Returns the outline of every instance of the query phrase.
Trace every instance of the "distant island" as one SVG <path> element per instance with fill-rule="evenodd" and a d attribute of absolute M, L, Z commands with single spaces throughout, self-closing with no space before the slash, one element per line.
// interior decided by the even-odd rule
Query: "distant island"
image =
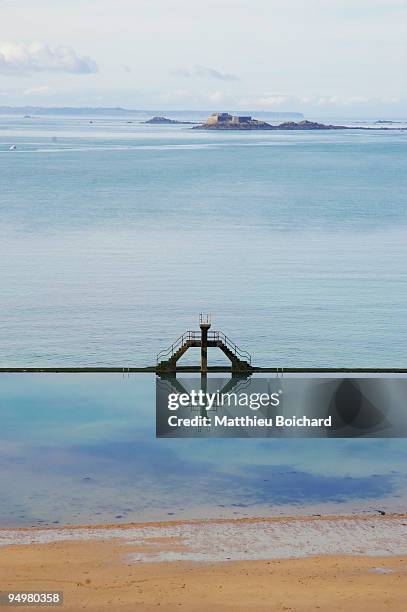
<path fill-rule="evenodd" d="M 374 122 L 377 124 L 396 124 L 401 123 L 400 121 L 386 120 L 378 120 Z"/>
<path fill-rule="evenodd" d="M 193 125 L 197 123 L 198 122 L 188 121 L 182 121 L 174 119 L 172 119 L 162 116 L 155 116 L 150 119 L 143 122 L 143 123 L 148 124 L 154 124 L 158 125 L 169 124 L 174 124 L 178 125 L 180 124 Z"/>
<path fill-rule="evenodd" d="M 206 122 L 193 128 L 194 129 L 217 130 L 307 130 L 325 130 L 348 129 L 344 126 L 328 125 L 320 123 L 304 120 L 298 122 L 294 121 L 286 121 L 277 125 L 273 125 L 265 121 L 255 119 L 248 115 L 242 116 L 234 116 L 225 112 L 220 113 L 214 113 L 209 116 Z"/>
<path fill-rule="evenodd" d="M 209 116 L 205 123 L 191 129 L 216 130 L 238 130 L 242 131 L 255 130 L 351 130 L 384 130 L 397 129 L 395 128 L 379 128 L 325 124 L 312 121 L 304 120 L 298 122 L 294 121 L 286 121 L 277 125 L 271 124 L 265 121 L 255 119 L 248 115 L 242 116 L 234 116 L 225 112 L 220 113 L 216 112 Z M 401 130 L 406 128 L 397 128 Z"/>

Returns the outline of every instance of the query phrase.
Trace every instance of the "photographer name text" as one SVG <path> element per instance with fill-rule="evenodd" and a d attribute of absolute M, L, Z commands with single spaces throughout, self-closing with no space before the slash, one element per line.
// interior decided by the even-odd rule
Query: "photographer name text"
<path fill-rule="evenodd" d="M 262 418 L 255 416 L 241 416 L 231 417 L 214 415 L 213 417 L 206 415 L 198 415 L 188 418 L 180 417 L 171 414 L 168 418 L 168 423 L 170 427 L 200 428 L 205 427 L 281 427 L 287 428 L 294 427 L 315 427 L 326 428 L 331 427 L 332 417 L 320 418 L 311 418 L 304 416 L 295 416 L 287 417 L 283 415 L 277 415 L 273 417 L 266 418 Z"/>

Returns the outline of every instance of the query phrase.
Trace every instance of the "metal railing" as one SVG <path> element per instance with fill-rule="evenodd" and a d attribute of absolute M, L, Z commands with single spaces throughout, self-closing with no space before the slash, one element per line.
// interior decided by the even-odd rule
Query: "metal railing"
<path fill-rule="evenodd" d="M 182 346 L 188 341 L 194 340 L 193 341 L 201 339 L 201 331 L 187 331 L 174 341 L 174 342 L 171 346 L 166 349 L 162 350 L 157 356 L 157 365 L 160 361 L 164 361 L 171 358 L 177 351 Z"/>
<path fill-rule="evenodd" d="M 157 364 L 162 361 L 165 361 L 169 359 L 188 341 L 201 341 L 201 331 L 195 331 L 189 330 L 176 339 L 172 345 L 166 349 L 162 350 L 157 356 Z M 251 356 L 248 352 L 241 349 L 222 332 L 220 331 L 208 331 L 208 341 L 213 342 L 221 342 L 238 358 L 251 364 Z"/>
<path fill-rule="evenodd" d="M 212 317 L 211 313 L 205 315 L 202 313 L 200 313 L 199 316 L 199 321 L 200 325 L 202 324 L 211 326 L 211 317 Z"/>
<path fill-rule="evenodd" d="M 208 333 L 208 340 L 220 341 L 240 359 L 246 361 L 251 365 L 251 356 L 248 352 L 244 350 L 239 348 L 236 344 L 221 331 L 213 331 Z"/>

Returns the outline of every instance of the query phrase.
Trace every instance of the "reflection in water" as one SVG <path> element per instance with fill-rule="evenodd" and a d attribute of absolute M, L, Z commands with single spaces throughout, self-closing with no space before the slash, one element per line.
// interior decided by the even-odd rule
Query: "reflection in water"
<path fill-rule="evenodd" d="M 336 510 L 359 510 L 377 508 L 404 510 L 407 497 L 406 466 L 407 450 L 404 440 L 351 440 L 215 439 L 167 440 L 155 438 L 154 377 L 150 375 L 135 375 L 125 379 L 120 375 L 1 375 L 0 410 L 2 428 L 0 438 L 0 524 L 5 525 L 22 525 L 62 523 L 91 523 L 191 516 L 225 516 L 316 511 L 327 511 L 327 504 L 334 504 Z"/>
<path fill-rule="evenodd" d="M 185 384 L 186 380 L 178 378 L 176 373 L 166 373 L 160 372 L 156 378 L 156 406 L 163 404 L 163 410 L 156 410 L 156 432 L 157 436 L 164 436 L 170 433 L 174 428 L 169 426 L 168 419 L 168 412 L 165 408 L 168 404 L 168 395 L 174 393 L 181 395 L 189 395 L 191 390 L 189 385 Z M 222 394 L 243 392 L 246 388 L 250 386 L 251 378 L 251 373 L 233 373 L 227 381 L 222 381 L 220 385 L 218 378 L 215 383 L 216 391 Z M 205 404 L 199 407 L 191 403 L 182 405 L 187 417 L 199 415 L 204 418 L 208 416 L 207 410 Z M 199 383 L 197 378 L 193 378 L 189 380 L 196 390 L 200 389 L 206 397 L 207 391 L 214 392 L 215 388 L 208 389 L 208 377 L 207 373 L 201 373 Z M 216 401 L 213 401 L 211 408 L 211 412 L 217 412 L 218 408 Z M 197 427 L 197 432 L 201 434 L 201 429 Z"/>

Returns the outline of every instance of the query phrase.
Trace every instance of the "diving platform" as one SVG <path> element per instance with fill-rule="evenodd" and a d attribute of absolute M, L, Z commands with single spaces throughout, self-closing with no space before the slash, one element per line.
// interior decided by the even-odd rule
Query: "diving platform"
<path fill-rule="evenodd" d="M 187 331 L 183 334 L 169 347 L 160 352 L 157 356 L 156 365 L 156 371 L 164 373 L 175 372 L 179 369 L 177 365 L 180 358 L 191 348 L 200 348 L 201 352 L 200 367 L 199 369 L 202 374 L 208 373 L 208 348 L 218 348 L 230 360 L 230 367 L 232 372 L 248 373 L 254 371 L 251 362 L 251 355 L 246 351 L 240 348 L 221 331 L 210 330 L 211 326 L 211 319 L 210 315 L 205 315 L 200 314 L 199 323 L 200 330 Z"/>

